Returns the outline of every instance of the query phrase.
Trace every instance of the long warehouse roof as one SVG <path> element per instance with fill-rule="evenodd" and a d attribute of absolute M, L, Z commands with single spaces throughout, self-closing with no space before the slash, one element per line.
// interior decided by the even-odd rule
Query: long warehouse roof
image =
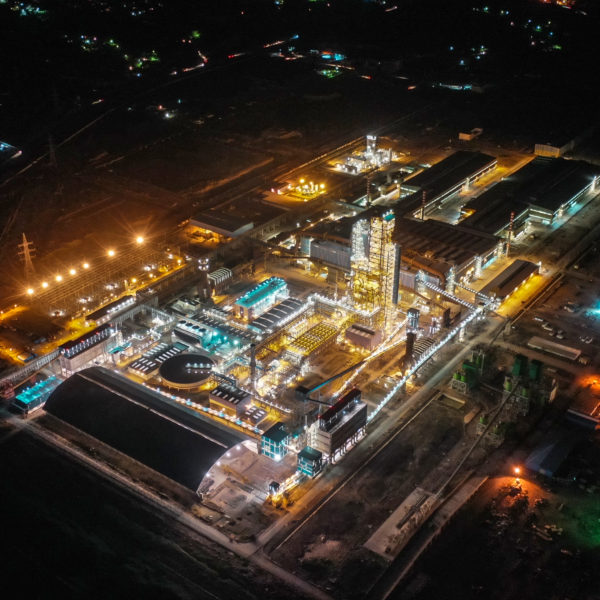
<path fill-rule="evenodd" d="M 479 291 L 486 296 L 494 295 L 501 299 L 505 298 L 509 295 L 528 278 L 533 274 L 539 272 L 539 265 L 531 262 L 520 259 L 517 259 L 507 267 L 488 283 Z"/>
<path fill-rule="evenodd" d="M 456 152 L 406 181 L 406 187 L 415 187 L 421 190 L 426 190 L 430 200 L 449 189 L 459 184 L 467 178 L 474 175 L 486 167 L 493 164 L 496 160 L 493 156 L 478 152 L 468 151 L 462 151 Z"/>
<path fill-rule="evenodd" d="M 401 246 L 403 256 L 413 252 L 421 256 L 426 256 L 431 259 L 460 265 L 477 255 L 483 255 L 495 247 L 498 240 L 492 235 L 459 225 L 455 226 L 430 219 L 423 221 L 404 218 L 396 218 L 394 240 Z"/>
<path fill-rule="evenodd" d="M 462 223 L 484 231 L 495 232 L 507 225 L 510 220 L 510 213 L 520 214 L 530 206 L 539 207 L 554 213 L 592 182 L 594 175 L 600 172 L 598 168 L 583 161 L 537 157 L 509 176 L 466 204 L 465 209 L 476 211 Z"/>
<path fill-rule="evenodd" d="M 246 439 L 241 433 L 223 426 L 159 394 L 102 367 L 91 367 L 75 374 L 60 385 L 49 398 L 44 408 L 47 412 L 120 451 L 191 490 L 197 490 L 205 474 L 224 453 Z"/>

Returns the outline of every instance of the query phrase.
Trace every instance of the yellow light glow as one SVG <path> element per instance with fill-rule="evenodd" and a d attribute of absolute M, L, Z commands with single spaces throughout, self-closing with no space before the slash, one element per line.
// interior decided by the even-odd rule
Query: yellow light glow
<path fill-rule="evenodd" d="M 48 282 L 44 281 L 41 285 L 44 289 L 48 287 Z"/>
<path fill-rule="evenodd" d="M 61 282 L 63 278 L 61 275 L 56 275 L 55 279 L 57 282 Z"/>
<path fill-rule="evenodd" d="M 137 277 L 136 279 L 135 277 L 131 279 L 132 284 L 133 283 L 136 283 L 137 281 Z"/>
<path fill-rule="evenodd" d="M 304 179 L 300 179 L 300 184 L 304 184 L 305 182 L 305 180 Z"/>
<path fill-rule="evenodd" d="M 88 269 L 90 265 L 88 264 L 90 263 L 85 262 L 85 264 L 84 262 L 82 266 L 83 268 L 84 269 Z"/>
<path fill-rule="evenodd" d="M 519 467 L 515 467 L 514 469 L 514 473 L 517 475 L 519 475 L 521 472 L 521 468 Z"/>
<path fill-rule="evenodd" d="M 29 295 L 33 295 L 34 293 L 34 289 L 32 288 L 28 288 L 27 290 L 27 294 Z"/>
<path fill-rule="evenodd" d="M 136 239 L 136 243 L 139 244 L 141 244 L 145 242 L 144 237 L 140 236 L 139 235 Z"/>
<path fill-rule="evenodd" d="M 76 270 L 73 268 L 72 267 L 69 271 L 70 276 L 71 275 L 75 275 L 76 274 Z"/>
<path fill-rule="evenodd" d="M 111 249 L 107 251 L 107 255 L 110 257 L 114 257 L 115 255 L 115 250 L 113 249 Z"/>

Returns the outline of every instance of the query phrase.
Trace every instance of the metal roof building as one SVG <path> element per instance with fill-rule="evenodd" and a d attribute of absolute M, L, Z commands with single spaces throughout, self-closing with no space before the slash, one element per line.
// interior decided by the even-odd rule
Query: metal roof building
<path fill-rule="evenodd" d="M 76 373 L 56 388 L 43 407 L 48 413 L 123 453 L 190 490 L 197 491 L 205 474 L 222 455 L 232 448 L 248 439 L 237 431 L 227 428 L 180 404 L 162 395 L 101 367 L 92 367 Z"/>
<path fill-rule="evenodd" d="M 480 290 L 480 293 L 485 296 L 494 297 L 502 301 L 511 294 L 530 277 L 534 274 L 539 272 L 539 265 L 522 259 L 517 259 L 506 268 Z"/>
<path fill-rule="evenodd" d="M 416 197 L 408 197 L 404 203 L 408 206 L 407 210 L 420 206 L 422 195 L 425 192 L 425 201 L 426 207 L 442 201 L 461 189 L 464 185 L 468 185 L 496 167 L 497 161 L 495 157 L 478 152 L 468 151 L 457 151 L 429 168 L 410 178 L 403 184 L 404 188 L 415 192 Z"/>
<path fill-rule="evenodd" d="M 454 268 L 457 277 L 461 277 L 469 268 L 473 267 L 478 258 L 484 263 L 495 254 L 498 244 L 498 240 L 495 236 L 460 225 L 452 225 L 430 219 L 424 221 L 397 217 L 394 235 L 394 241 L 401 246 L 401 259 L 403 264 L 414 269 L 419 269 L 438 277 L 440 281 L 444 282 L 450 269 Z"/>
<path fill-rule="evenodd" d="M 594 179 L 599 172 L 598 168 L 583 161 L 537 157 L 533 160 L 467 204 L 462 211 L 470 215 L 462 224 L 496 234 L 509 227 L 511 211 L 515 216 L 513 230 L 527 220 L 550 224 L 564 212 L 573 207 L 579 199 L 585 200 L 590 198 L 583 195 L 594 188 Z"/>
<path fill-rule="evenodd" d="M 251 230 L 254 226 L 253 222 L 241 217 L 229 214 L 225 214 L 216 210 L 207 210 L 190 219 L 190 224 L 196 227 L 210 231 L 226 237 L 236 238 Z"/>
<path fill-rule="evenodd" d="M 262 331 L 273 331 L 289 321 L 294 315 L 300 311 L 305 304 L 301 300 L 291 297 L 289 297 L 270 309 L 252 322 L 251 326 L 257 328 Z"/>

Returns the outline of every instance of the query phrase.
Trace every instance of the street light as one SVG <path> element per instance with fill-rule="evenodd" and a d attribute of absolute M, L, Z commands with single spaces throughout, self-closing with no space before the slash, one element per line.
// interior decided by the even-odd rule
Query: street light
<path fill-rule="evenodd" d="M 143 236 L 137 236 L 136 241 L 137 244 L 143 244 L 144 242 L 145 241 Z"/>
<path fill-rule="evenodd" d="M 88 269 L 90 265 L 88 264 L 90 263 L 85 262 L 85 264 L 84 262 L 82 266 L 83 268 L 84 269 Z"/>
<path fill-rule="evenodd" d="M 32 288 L 28 288 L 27 290 L 27 294 L 30 295 L 30 296 L 34 294 L 34 289 Z"/>
<path fill-rule="evenodd" d="M 71 275 L 75 275 L 76 274 L 76 270 L 73 268 L 72 267 L 69 271 L 70 276 Z"/>
<path fill-rule="evenodd" d="M 55 279 L 57 282 L 61 282 L 63 278 L 62 277 L 61 275 L 56 275 Z"/>
<path fill-rule="evenodd" d="M 114 257 L 115 255 L 115 251 L 114 249 L 110 249 L 107 251 L 107 255 L 110 257 Z"/>

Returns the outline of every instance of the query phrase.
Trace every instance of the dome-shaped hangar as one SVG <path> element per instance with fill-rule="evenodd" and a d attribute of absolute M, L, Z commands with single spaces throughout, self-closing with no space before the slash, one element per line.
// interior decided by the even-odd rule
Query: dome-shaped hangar
<path fill-rule="evenodd" d="M 214 422 L 203 415 L 102 367 L 92 367 L 74 374 L 55 389 L 45 404 L 45 409 L 48 413 L 116 449 L 192 491 L 197 492 L 206 473 L 227 451 L 249 439 L 240 433 Z"/>
<path fill-rule="evenodd" d="M 159 375 L 166 386 L 178 389 L 191 389 L 197 387 L 206 381 L 210 376 L 215 363 L 211 358 L 200 354 L 179 354 L 169 358 L 162 363 L 159 369 Z"/>

